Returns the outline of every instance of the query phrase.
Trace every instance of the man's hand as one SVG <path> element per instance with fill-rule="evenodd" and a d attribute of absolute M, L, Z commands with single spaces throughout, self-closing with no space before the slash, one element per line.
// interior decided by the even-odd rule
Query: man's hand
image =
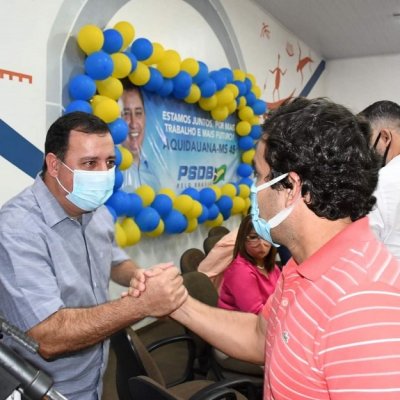
<path fill-rule="evenodd" d="M 140 290 L 143 284 L 140 280 L 133 278 L 131 283 L 135 286 L 128 289 L 128 294 L 133 297 L 136 297 L 135 307 L 139 307 L 144 314 L 148 316 L 159 317 L 168 315 L 179 307 L 184 303 L 188 296 L 187 291 L 183 284 L 183 280 L 178 269 L 171 264 L 160 264 L 150 269 L 145 271 L 145 286 L 144 290 Z M 135 295 L 139 292 L 139 297 Z"/>

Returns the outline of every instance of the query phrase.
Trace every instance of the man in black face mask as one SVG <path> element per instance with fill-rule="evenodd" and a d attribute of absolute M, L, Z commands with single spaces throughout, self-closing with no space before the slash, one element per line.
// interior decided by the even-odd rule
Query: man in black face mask
<path fill-rule="evenodd" d="M 382 167 L 379 174 L 379 179 L 377 188 L 374 194 L 377 199 L 376 207 L 369 214 L 370 225 L 381 241 L 385 243 L 391 252 L 400 260 L 400 106 L 394 102 L 385 100 L 376 102 L 371 105 L 361 112 L 360 115 L 367 119 L 371 126 L 370 145 L 374 147 L 377 153 L 382 156 Z"/>

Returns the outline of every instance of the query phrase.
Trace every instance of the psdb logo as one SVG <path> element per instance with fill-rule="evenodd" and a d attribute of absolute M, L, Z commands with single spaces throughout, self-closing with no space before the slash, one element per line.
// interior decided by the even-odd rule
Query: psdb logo
<path fill-rule="evenodd" d="M 178 181 L 186 179 L 189 180 L 211 180 L 214 178 L 215 170 L 214 166 L 206 165 L 198 165 L 200 166 L 193 165 L 187 166 L 189 165 L 180 165 L 178 173 Z"/>

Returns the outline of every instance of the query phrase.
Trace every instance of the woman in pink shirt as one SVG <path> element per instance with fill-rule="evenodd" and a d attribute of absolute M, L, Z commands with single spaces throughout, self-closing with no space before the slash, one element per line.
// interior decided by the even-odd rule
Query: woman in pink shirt
<path fill-rule="evenodd" d="M 233 253 L 233 260 L 228 268 L 224 273 L 222 286 L 219 295 L 218 306 L 225 309 L 249 312 L 257 314 L 261 311 L 268 297 L 274 292 L 277 280 L 280 274 L 280 270 L 276 264 L 275 259 L 277 251 L 270 243 L 260 238 L 254 230 L 250 214 L 241 221 Z"/>

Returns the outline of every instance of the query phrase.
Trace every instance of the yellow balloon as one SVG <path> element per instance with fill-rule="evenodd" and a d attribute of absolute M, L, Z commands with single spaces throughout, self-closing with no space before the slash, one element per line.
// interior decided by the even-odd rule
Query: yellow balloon
<path fill-rule="evenodd" d="M 157 63 L 157 69 L 159 70 L 163 77 L 168 78 L 172 78 L 176 76 L 179 73 L 180 69 L 180 63 L 178 60 L 166 58 L 165 59 L 165 55 L 161 60 L 161 61 Z"/>
<path fill-rule="evenodd" d="M 205 222 L 205 225 L 210 228 L 212 227 L 219 226 L 223 223 L 223 217 L 221 213 L 219 213 L 217 217 L 213 220 L 209 220 Z"/>
<path fill-rule="evenodd" d="M 199 65 L 197 61 L 193 58 L 185 58 L 181 63 L 181 70 L 184 71 L 188 72 L 192 77 L 196 75 L 198 73 L 199 69 Z"/>
<path fill-rule="evenodd" d="M 247 72 L 246 76 L 251 82 L 253 87 L 256 83 L 256 79 L 254 75 L 250 73 L 248 73 Z"/>
<path fill-rule="evenodd" d="M 200 98 L 199 103 L 200 108 L 201 108 L 206 111 L 210 111 L 216 107 L 217 105 L 217 100 L 216 95 L 214 95 L 208 98 Z"/>
<path fill-rule="evenodd" d="M 249 164 L 251 164 L 254 158 L 255 152 L 255 151 L 253 148 L 242 153 L 242 157 L 241 157 L 243 162 Z"/>
<path fill-rule="evenodd" d="M 118 100 L 121 96 L 123 92 L 123 86 L 120 80 L 114 77 L 108 77 L 107 79 L 99 81 L 96 81 L 97 92 L 98 91 L 100 95 L 109 97 L 110 98 L 114 100 Z"/>
<path fill-rule="evenodd" d="M 185 99 L 184 98 L 185 102 L 192 104 L 195 103 L 199 100 L 201 96 L 201 92 L 199 87 L 195 84 L 192 84 L 190 90 L 189 94 Z"/>
<path fill-rule="evenodd" d="M 233 72 L 234 80 L 244 81 L 246 77 L 246 76 L 245 72 L 239 69 L 234 69 Z"/>
<path fill-rule="evenodd" d="M 158 193 L 160 194 L 164 194 L 168 196 L 172 201 L 176 198 L 176 194 L 175 193 L 172 189 L 168 188 L 161 188 Z"/>
<path fill-rule="evenodd" d="M 239 102 L 237 106 L 237 107 L 239 110 L 245 107 L 247 103 L 246 98 L 243 96 L 241 96 L 238 98 Z"/>
<path fill-rule="evenodd" d="M 119 146 L 119 148 L 121 155 L 121 162 L 119 168 L 121 170 L 125 170 L 129 168 L 132 164 L 133 162 L 133 156 L 131 152 L 126 148 L 122 146 Z"/>
<path fill-rule="evenodd" d="M 231 91 L 235 99 L 238 97 L 239 93 L 239 88 L 235 85 L 231 83 L 229 83 L 224 87 L 228 90 Z"/>
<path fill-rule="evenodd" d="M 226 105 L 230 103 L 234 100 L 234 97 L 233 92 L 226 88 L 223 88 L 223 89 L 219 91 L 215 94 L 217 98 L 218 106 Z"/>
<path fill-rule="evenodd" d="M 125 50 L 130 44 L 133 40 L 135 36 L 135 30 L 133 26 L 129 22 L 125 21 L 121 21 L 114 25 L 114 29 L 118 31 L 122 36 L 123 37 L 123 41 L 122 50 Z"/>
<path fill-rule="evenodd" d="M 251 88 L 251 92 L 253 92 L 256 97 L 256 98 L 260 98 L 262 93 L 262 92 L 260 87 L 256 85 L 253 85 L 252 90 Z"/>
<path fill-rule="evenodd" d="M 239 184 L 239 196 L 244 199 L 250 196 L 250 189 L 248 185 L 244 184 Z"/>
<path fill-rule="evenodd" d="M 115 54 L 111 54 L 111 56 L 114 66 L 112 76 L 119 79 L 127 77 L 131 71 L 132 67 L 132 65 L 131 61 L 127 55 L 122 53 L 113 53 Z"/>
<path fill-rule="evenodd" d="M 245 202 L 245 206 L 242 213 L 245 217 L 248 214 L 250 206 L 251 206 L 251 202 L 250 198 L 248 198 L 244 199 Z"/>
<path fill-rule="evenodd" d="M 201 204 L 199 201 L 195 200 L 193 200 L 193 205 L 191 209 L 186 213 L 186 215 L 188 218 L 189 219 L 198 218 L 201 214 L 203 209 Z"/>
<path fill-rule="evenodd" d="M 193 200 L 189 195 L 183 194 L 178 196 L 174 199 L 173 203 L 173 207 L 180 212 L 185 215 L 190 211 L 193 205 Z"/>
<path fill-rule="evenodd" d="M 246 106 L 244 107 L 238 111 L 238 116 L 241 120 L 245 120 L 249 121 L 254 115 L 254 112 L 252 108 L 248 106 Z"/>
<path fill-rule="evenodd" d="M 231 114 L 236 111 L 237 107 L 236 99 L 235 101 L 234 99 L 232 102 L 227 105 L 229 113 L 230 114 Z"/>
<path fill-rule="evenodd" d="M 198 222 L 196 218 L 193 218 L 188 220 L 188 225 L 185 231 L 186 233 L 190 233 L 194 231 L 195 231 L 198 226 Z"/>
<path fill-rule="evenodd" d="M 91 100 L 91 104 L 93 108 L 95 107 L 101 102 L 109 98 L 107 96 L 95 95 Z"/>
<path fill-rule="evenodd" d="M 227 106 L 221 106 L 211 110 L 211 115 L 213 119 L 217 121 L 221 121 L 225 120 L 228 116 L 229 115 L 229 111 Z"/>
<path fill-rule="evenodd" d="M 134 85 L 139 86 L 145 85 L 150 79 L 150 72 L 149 67 L 142 62 L 138 60 L 136 69 L 128 76 L 130 80 Z"/>
<path fill-rule="evenodd" d="M 164 55 L 164 59 L 174 60 L 179 62 L 180 65 L 181 63 L 181 58 L 178 52 L 174 50 L 170 49 L 169 50 L 165 50 Z"/>
<path fill-rule="evenodd" d="M 237 192 L 236 186 L 230 183 L 226 183 L 228 184 L 224 184 L 221 188 L 221 192 L 222 194 L 230 197 L 231 198 L 232 198 L 237 195 L 236 191 Z"/>
<path fill-rule="evenodd" d="M 155 196 L 155 192 L 153 188 L 148 185 L 142 185 L 134 191 L 141 197 L 143 204 L 144 208 L 150 205 L 154 200 Z"/>
<path fill-rule="evenodd" d="M 114 100 L 110 98 L 106 98 L 102 101 L 101 101 L 93 107 L 93 114 L 97 116 L 107 123 L 110 123 L 116 119 L 120 116 L 120 109 L 118 103 Z"/>
<path fill-rule="evenodd" d="M 128 218 L 124 218 L 121 222 L 121 226 L 123 229 L 125 233 L 126 237 L 126 245 L 129 246 L 135 245 L 136 243 L 140 241 L 141 237 L 141 233 L 140 229 L 136 223 L 132 218 L 126 217 Z"/>
<path fill-rule="evenodd" d="M 114 226 L 115 234 L 115 238 L 117 245 L 121 247 L 125 247 L 127 244 L 127 239 L 126 234 L 120 223 L 116 222 Z"/>
<path fill-rule="evenodd" d="M 147 59 L 143 61 L 146 65 L 150 65 L 157 64 L 163 58 L 164 54 L 165 51 L 163 46 L 159 43 L 155 42 L 152 43 L 153 49 L 153 51 L 150 57 Z"/>
<path fill-rule="evenodd" d="M 150 237 L 157 237 L 161 235 L 164 231 L 165 227 L 164 223 L 162 219 L 161 218 L 158 225 L 153 231 L 149 232 L 146 232 L 146 235 Z"/>
<path fill-rule="evenodd" d="M 104 36 L 102 30 L 98 27 L 94 25 L 89 24 L 82 27 L 79 31 L 77 37 L 77 41 L 80 48 L 88 55 L 92 53 L 101 50 L 104 43 Z"/>
<path fill-rule="evenodd" d="M 231 211 L 232 215 L 237 214 L 242 213 L 246 205 L 245 201 L 242 197 L 236 196 L 231 200 L 233 201 L 233 205 Z"/>
<path fill-rule="evenodd" d="M 242 121 L 238 122 L 235 129 L 237 134 L 240 136 L 245 136 L 249 134 L 251 130 L 251 124 L 247 121 Z"/>
<path fill-rule="evenodd" d="M 215 185 L 211 185 L 210 188 L 211 189 L 215 192 L 216 197 L 216 201 L 218 201 L 220 198 L 222 194 L 221 188 L 219 186 Z"/>
<path fill-rule="evenodd" d="M 260 117 L 258 115 L 254 115 L 249 121 L 252 126 L 256 125 L 260 125 Z"/>

